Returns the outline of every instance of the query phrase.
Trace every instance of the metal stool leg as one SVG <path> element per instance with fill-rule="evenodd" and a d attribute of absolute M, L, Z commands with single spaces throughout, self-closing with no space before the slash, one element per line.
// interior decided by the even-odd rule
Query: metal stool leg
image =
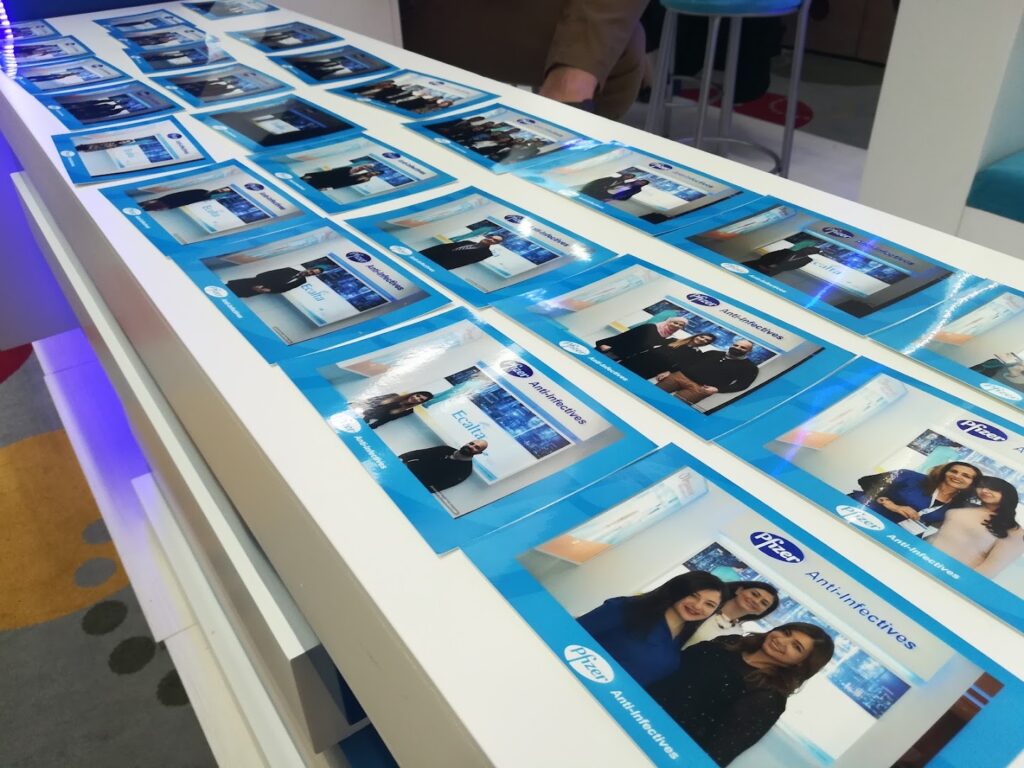
<path fill-rule="evenodd" d="M 787 104 L 779 176 L 788 177 L 795 129 L 795 122 L 798 103 L 799 84 L 801 76 L 810 4 L 810 0 L 804 0 L 798 14 L 798 23 L 793 50 L 793 58 L 790 74 L 790 81 L 787 96 Z"/>
<path fill-rule="evenodd" d="M 644 128 L 648 132 L 664 135 L 667 119 L 666 94 L 675 60 L 675 44 L 678 13 L 666 10 L 655 68 L 652 79 L 651 92 Z"/>
<path fill-rule="evenodd" d="M 707 113 L 710 98 L 712 77 L 718 37 L 722 16 L 711 16 L 708 21 L 708 35 L 702 72 L 698 108 L 698 114 L 694 146 L 700 150 L 704 135 Z"/>
<path fill-rule="evenodd" d="M 719 130 L 719 137 L 726 139 L 730 137 L 735 90 L 742 29 L 742 19 L 738 17 L 729 17 L 729 34 L 726 58 L 724 89 L 720 105 Z M 725 149 L 726 145 L 718 145 L 719 154 L 727 156 Z"/>

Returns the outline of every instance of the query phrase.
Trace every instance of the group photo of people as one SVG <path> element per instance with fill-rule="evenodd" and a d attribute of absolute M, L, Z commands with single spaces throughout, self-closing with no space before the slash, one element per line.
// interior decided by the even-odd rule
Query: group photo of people
<path fill-rule="evenodd" d="M 44 92 L 84 85 L 93 85 L 127 78 L 123 72 L 96 58 L 85 58 L 66 63 L 50 64 L 19 69 L 18 77 L 36 90 Z"/>
<path fill-rule="evenodd" d="M 484 95 L 481 91 L 416 73 L 404 72 L 391 77 L 361 85 L 345 88 L 344 92 L 356 98 L 362 98 L 413 115 L 425 115 L 452 108 L 478 98 Z"/>
<path fill-rule="evenodd" d="M 166 76 L 162 81 L 168 85 L 181 90 L 200 104 L 212 103 L 234 99 L 254 96 L 290 88 L 286 84 L 249 66 L 240 64 L 230 64 L 222 67 L 197 73 Z"/>
<path fill-rule="evenodd" d="M 160 49 L 133 53 L 132 58 L 138 62 L 142 70 L 155 72 L 194 67 L 232 61 L 233 57 L 217 44 L 203 42 L 190 45 L 173 48 L 169 50 Z"/>
<path fill-rule="evenodd" d="M 310 79 L 317 82 L 326 82 L 342 80 L 353 77 L 361 76 L 391 68 L 390 64 L 367 52 L 353 46 L 346 45 L 341 47 L 310 53 L 292 54 L 275 58 L 304 74 Z"/>
<path fill-rule="evenodd" d="M 189 25 L 178 25 L 153 30 L 147 29 L 126 32 L 120 36 L 122 41 L 126 46 L 142 50 L 158 48 L 168 46 L 179 46 L 192 43 L 204 42 L 208 39 L 205 31 Z"/>
<path fill-rule="evenodd" d="M 93 133 L 77 134 L 68 141 L 87 173 L 94 177 L 107 176 L 136 171 L 141 169 L 164 167 L 193 163 L 203 158 L 204 154 L 194 142 L 183 133 L 180 124 L 170 118 L 140 125 L 111 129 Z"/>
<path fill-rule="evenodd" d="M 178 105 L 158 92 L 139 83 L 127 83 L 79 93 L 55 94 L 51 96 L 53 102 L 64 110 L 78 123 L 86 125 L 132 119 L 157 113 L 178 110 Z"/>
<path fill-rule="evenodd" d="M 340 39 L 335 34 L 303 22 L 296 21 L 278 25 L 229 33 L 233 36 L 238 38 L 265 51 L 277 51 L 320 44 Z"/>

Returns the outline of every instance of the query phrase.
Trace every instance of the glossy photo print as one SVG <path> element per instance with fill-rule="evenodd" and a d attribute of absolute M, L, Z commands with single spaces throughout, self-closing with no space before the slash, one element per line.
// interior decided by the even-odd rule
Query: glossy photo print
<path fill-rule="evenodd" d="M 179 26 L 192 26 L 187 20 L 167 10 L 155 10 L 133 14 L 95 19 L 95 23 L 103 27 L 113 36 L 119 37 L 136 32 L 144 32 Z"/>
<path fill-rule="evenodd" d="M 369 103 L 387 110 L 412 118 L 438 116 L 452 112 L 495 97 L 495 94 L 415 71 L 401 70 L 393 74 L 368 82 L 331 89 L 331 93 Z"/>
<path fill-rule="evenodd" d="M 669 236 L 665 241 L 763 287 L 860 334 L 872 333 L 968 289 L 977 278 L 871 234 L 776 199 L 765 198 Z"/>
<path fill-rule="evenodd" d="M 342 212 L 430 189 L 454 181 L 453 177 L 387 144 L 364 134 L 338 140 L 327 139 L 322 143 L 290 151 L 260 153 L 251 157 L 252 161 L 272 174 L 285 185 L 295 190 L 330 214 Z"/>
<path fill-rule="evenodd" d="M 166 117 L 132 124 L 128 126 L 75 133 L 54 135 L 53 140 L 70 178 L 76 183 L 88 183 L 133 177 L 168 169 L 183 169 L 213 162 L 211 158 L 175 117 Z"/>
<path fill-rule="evenodd" d="M 19 67 L 15 79 L 30 93 L 47 93 L 94 86 L 128 80 L 128 75 L 119 69 L 95 57 L 84 57 L 61 62 Z"/>
<path fill-rule="evenodd" d="M 653 447 L 649 441 L 491 327 L 472 317 L 466 310 L 455 310 L 356 343 L 282 362 L 283 369 L 437 552 L 451 550 L 543 507 L 635 459 Z"/>
<path fill-rule="evenodd" d="M 702 437 L 712 439 L 756 417 L 813 384 L 853 358 L 852 354 L 718 292 L 681 278 L 631 256 L 625 256 L 498 303 L 496 308 L 639 398 Z"/>
<path fill-rule="evenodd" d="M 282 91 L 293 90 L 291 86 L 250 66 L 238 63 L 230 63 L 225 65 L 190 73 L 177 74 L 152 78 L 155 83 L 177 95 L 193 106 L 204 106 L 234 100 L 248 98 Z"/>
<path fill-rule="evenodd" d="M 363 130 L 360 126 L 345 118 L 298 96 L 288 95 L 282 97 L 222 110 L 200 113 L 193 115 L 197 120 L 226 135 L 246 148 L 255 151 L 277 147 L 285 147 L 289 150 L 329 137 L 339 138 Z"/>
<path fill-rule="evenodd" d="M 1013 723 L 1024 700 L 1024 684 L 939 625 L 898 593 L 868 576 L 722 476 L 670 445 L 521 521 L 466 548 L 468 556 L 609 714 L 608 728 L 622 727 L 657 766 L 757 768 L 1008 766 L 1024 742 Z"/>
<path fill-rule="evenodd" d="M 30 65 L 57 61 L 91 55 L 92 51 L 76 38 L 71 36 L 65 36 L 36 41 L 29 39 L 24 42 L 15 42 L 12 48 L 12 53 L 19 67 Z"/>
<path fill-rule="evenodd" d="M 152 30 L 132 31 L 121 35 L 119 39 L 129 53 L 167 49 L 191 44 L 217 41 L 216 37 L 209 35 L 205 31 L 189 25 L 184 24 Z"/>
<path fill-rule="evenodd" d="M 371 75 L 394 69 L 393 65 L 363 50 L 351 45 L 345 45 L 337 47 L 302 53 L 293 53 L 271 57 L 271 60 L 287 70 L 304 82 L 314 84 L 342 81 Z"/>
<path fill-rule="evenodd" d="M 1015 408 L 1024 410 L 1024 293 L 992 281 L 984 281 L 958 296 L 910 318 L 875 335 L 875 340 L 981 390 L 990 396 Z"/>
<path fill-rule="evenodd" d="M 628 147 L 616 144 L 597 144 L 592 142 L 580 144 L 567 151 L 557 153 L 547 161 L 533 162 L 515 173 L 521 177 L 654 235 L 659 235 L 698 220 L 702 220 L 724 209 L 733 208 L 760 196 L 739 187 L 700 173 L 681 164 Z"/>
<path fill-rule="evenodd" d="M 234 58 L 216 43 L 208 42 L 201 42 L 181 46 L 154 50 L 129 52 L 130 59 L 145 73 L 162 72 L 205 66 L 215 64 L 233 62 Z"/>
<path fill-rule="evenodd" d="M 507 172 L 541 158 L 546 158 L 583 140 L 583 136 L 569 129 L 503 105 L 496 105 L 461 113 L 458 117 L 410 123 L 407 127 L 424 135 L 497 173 Z"/>
<path fill-rule="evenodd" d="M 323 218 L 282 232 L 247 240 L 244 247 L 204 258 L 179 262 L 183 270 L 264 357 L 271 362 L 342 344 L 442 307 L 449 301 L 371 247 Z"/>
<path fill-rule="evenodd" d="M 474 305 L 483 306 L 565 275 L 570 275 L 611 258 L 613 252 L 542 218 L 473 187 L 468 187 L 444 196 L 402 209 L 349 221 L 352 226 L 424 271 Z"/>
<path fill-rule="evenodd" d="M 233 160 L 144 182 L 105 188 L 101 192 L 116 207 L 155 245 L 166 255 L 174 257 L 210 255 L 247 238 L 285 229 L 313 217 L 312 212 L 237 161 Z"/>
<path fill-rule="evenodd" d="M 164 115 L 182 110 L 181 106 L 146 84 L 138 81 L 122 83 L 78 92 L 36 96 L 47 109 L 69 129 L 82 129 L 97 125 L 132 121 L 155 115 Z"/>
<path fill-rule="evenodd" d="M 1024 529 L 1020 497 L 1024 489 L 1024 438 L 1016 427 L 968 403 L 956 400 L 862 357 L 834 375 L 720 441 L 724 447 L 827 510 L 935 578 L 1018 629 L 1024 629 Z"/>
<path fill-rule="evenodd" d="M 278 6 L 273 5 L 262 0 L 213 0 L 206 2 L 183 2 L 184 7 L 206 18 L 213 19 L 228 18 L 238 16 L 265 13 L 279 10 Z"/>
<path fill-rule="evenodd" d="M 23 41 L 44 39 L 58 37 L 60 33 L 48 22 L 43 19 L 11 22 L 10 27 L 11 37 L 15 43 Z"/>
<path fill-rule="evenodd" d="M 241 31 L 232 31 L 227 34 L 264 52 L 269 53 L 339 41 L 340 37 L 330 32 L 299 21 L 294 21 L 277 25 Z"/>

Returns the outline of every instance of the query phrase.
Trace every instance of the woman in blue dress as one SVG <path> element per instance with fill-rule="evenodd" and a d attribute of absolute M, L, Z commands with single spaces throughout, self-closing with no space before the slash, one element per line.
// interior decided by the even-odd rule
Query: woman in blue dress
<path fill-rule="evenodd" d="M 647 685 L 669 675 L 678 667 L 681 648 L 701 624 L 718 610 L 722 602 L 725 586 L 715 575 L 702 571 L 692 571 L 672 578 L 654 590 L 637 596 L 609 598 L 600 606 L 576 619 L 626 671 L 641 685 Z"/>
<path fill-rule="evenodd" d="M 962 505 L 972 496 L 977 481 L 982 477 L 982 472 L 971 464 L 955 461 L 935 467 L 927 474 L 905 469 L 862 477 L 858 480 L 859 490 L 848 494 L 850 498 L 891 521 L 898 523 L 908 519 L 937 528 L 941 526 L 947 510 Z"/>

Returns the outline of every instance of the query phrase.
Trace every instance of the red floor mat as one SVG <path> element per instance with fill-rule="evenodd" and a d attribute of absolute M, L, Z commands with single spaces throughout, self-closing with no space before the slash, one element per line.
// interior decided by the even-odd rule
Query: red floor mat
<path fill-rule="evenodd" d="M 0 350 L 0 382 L 3 382 L 19 369 L 31 355 L 33 350 L 30 344 L 12 348 L 8 350 Z"/>

